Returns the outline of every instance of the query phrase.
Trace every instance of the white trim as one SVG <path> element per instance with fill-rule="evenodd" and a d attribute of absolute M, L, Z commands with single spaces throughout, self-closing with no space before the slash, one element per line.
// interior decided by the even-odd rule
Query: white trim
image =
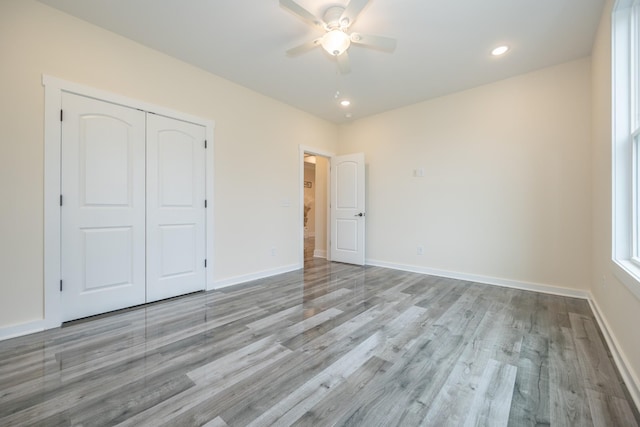
<path fill-rule="evenodd" d="M 590 294 L 589 303 L 611 353 L 615 363 L 629 392 L 629 393 L 637 408 L 640 408 L 640 381 L 635 372 L 631 369 L 631 365 L 621 348 L 607 321 L 594 298 Z"/>
<path fill-rule="evenodd" d="M 0 328 L 0 341 L 27 335 L 34 333 L 41 332 L 45 329 L 45 322 L 42 320 L 38 320 L 16 325 Z"/>
<path fill-rule="evenodd" d="M 215 247 L 214 243 L 215 209 L 215 195 L 214 191 L 215 185 L 215 178 L 214 159 L 215 155 L 214 142 L 214 131 L 215 125 L 213 121 L 207 121 L 206 133 L 207 147 L 206 152 L 205 185 L 205 189 L 207 201 L 206 216 L 206 249 L 207 267 L 205 272 L 206 278 L 206 290 L 210 290 L 214 289 L 215 283 L 214 271 L 215 265 Z"/>
<path fill-rule="evenodd" d="M 207 212 L 206 237 L 207 264 L 205 290 L 210 290 L 215 288 L 214 273 L 214 191 L 213 179 L 214 169 L 214 137 L 215 121 L 184 113 L 98 89 L 67 81 L 43 74 L 42 81 L 45 89 L 44 134 L 44 313 L 43 328 L 48 329 L 58 327 L 62 322 L 62 310 L 59 290 L 61 250 L 59 197 L 61 190 L 60 176 L 61 138 L 60 114 L 62 93 L 68 92 L 150 112 L 206 127 L 207 148 L 206 153 L 205 191 L 208 202 Z"/>
<path fill-rule="evenodd" d="M 44 269 L 43 285 L 44 289 L 44 329 L 59 327 L 61 323 L 61 302 L 59 288 L 59 282 L 61 275 L 61 256 L 60 252 L 61 232 L 60 226 L 61 222 L 59 199 L 61 184 L 61 123 L 59 119 L 62 91 L 60 87 L 49 83 L 47 77 L 43 75 L 43 83 L 45 87 L 44 136 Z"/>
<path fill-rule="evenodd" d="M 576 289 L 566 288 L 551 285 L 505 279 L 487 276 L 469 274 L 409 265 L 391 263 L 370 259 L 366 259 L 366 265 L 376 266 L 381 267 L 404 271 L 431 275 L 441 277 L 461 280 L 503 287 L 549 294 L 584 299 L 588 299 L 590 294 L 586 291 Z"/>
<path fill-rule="evenodd" d="M 334 155 L 335 154 L 307 146 L 299 145 L 299 223 L 298 229 L 300 233 L 299 241 L 298 262 L 298 268 L 303 268 L 304 264 L 304 178 L 304 167 L 305 169 L 304 154 L 307 153 L 326 158 L 330 169 L 331 160 Z M 326 229 L 327 233 L 327 242 L 330 242 L 330 232 L 331 228 L 329 212 L 327 212 L 326 221 L 327 225 Z M 330 204 L 330 174 L 327 174 L 328 183 L 327 188 L 327 201 L 326 205 L 328 211 Z M 328 250 L 324 257 L 329 260 L 330 259 Z"/>
<path fill-rule="evenodd" d="M 316 258 L 327 258 L 327 250 L 315 249 L 314 252 L 313 256 Z"/>
<path fill-rule="evenodd" d="M 150 103 L 111 92 L 80 84 L 68 81 L 47 75 L 42 75 L 42 84 L 46 87 L 51 87 L 65 92 L 72 93 L 101 100 L 128 107 L 134 108 L 153 113 L 208 127 L 215 127 L 215 122 L 212 120 L 193 115 Z"/>
<path fill-rule="evenodd" d="M 260 271 L 258 272 L 245 275 L 231 277 L 226 279 L 219 280 L 214 283 L 214 289 L 219 289 L 235 285 L 266 278 L 294 271 L 300 270 L 300 267 L 296 264 L 280 267 L 273 269 Z"/>

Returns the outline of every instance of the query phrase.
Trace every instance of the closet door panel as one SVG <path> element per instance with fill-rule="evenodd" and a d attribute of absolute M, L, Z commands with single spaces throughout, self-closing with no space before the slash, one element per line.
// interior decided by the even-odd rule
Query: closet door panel
<path fill-rule="evenodd" d="M 161 116 L 149 114 L 147 120 L 147 302 L 154 301 L 205 289 L 205 150 L 204 145 L 205 127 Z"/>
<path fill-rule="evenodd" d="M 64 117 L 62 124 L 61 192 L 62 197 L 61 216 L 61 256 L 63 321 L 71 320 L 145 303 L 145 112 L 73 94 L 63 93 L 62 106 Z"/>

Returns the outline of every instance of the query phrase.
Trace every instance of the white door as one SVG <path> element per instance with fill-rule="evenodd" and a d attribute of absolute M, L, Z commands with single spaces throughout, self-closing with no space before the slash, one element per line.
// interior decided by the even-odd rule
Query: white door
<path fill-rule="evenodd" d="M 64 116 L 62 123 L 61 194 L 61 256 L 63 321 L 79 318 L 144 303 L 145 295 L 145 112 L 63 92 L 62 101 Z"/>
<path fill-rule="evenodd" d="M 363 153 L 331 157 L 331 261 L 341 262 L 359 265 L 364 265 L 365 260 L 365 167 Z"/>
<path fill-rule="evenodd" d="M 205 127 L 153 114 L 148 114 L 147 123 L 147 302 L 154 301 L 205 289 Z"/>

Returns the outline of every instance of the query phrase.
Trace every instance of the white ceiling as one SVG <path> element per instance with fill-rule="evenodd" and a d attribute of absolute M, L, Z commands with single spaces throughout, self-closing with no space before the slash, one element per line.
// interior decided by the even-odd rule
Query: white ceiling
<path fill-rule="evenodd" d="M 322 34 L 279 5 L 278 0 L 39 0 L 44 3 L 218 75 L 246 87 L 333 122 L 341 123 L 586 56 L 590 53 L 605 0 L 371 0 L 350 29 L 361 33 L 390 36 L 397 39 L 396 52 L 388 53 L 353 45 L 349 50 L 352 73 L 343 76 L 338 74 L 335 60 L 319 48 L 297 57 L 287 57 L 283 52 Z M 300 4 L 319 17 L 329 5 L 345 5 L 349 0 L 296 0 Z M 511 45 L 511 52 L 500 58 L 491 57 L 490 50 L 501 43 Z M 340 107 L 334 98 L 337 88 L 353 102 L 349 108 Z M 352 119 L 344 118 L 347 111 L 352 113 Z"/>

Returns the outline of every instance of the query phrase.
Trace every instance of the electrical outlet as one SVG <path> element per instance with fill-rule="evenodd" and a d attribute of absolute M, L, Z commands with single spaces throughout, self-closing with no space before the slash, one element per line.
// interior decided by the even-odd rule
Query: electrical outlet
<path fill-rule="evenodd" d="M 424 247 L 421 245 L 420 244 L 417 248 L 417 255 L 423 255 L 424 251 Z"/>
<path fill-rule="evenodd" d="M 272 247 L 270 253 L 271 251 L 271 256 L 276 256 L 277 254 L 277 249 L 276 247 Z"/>

